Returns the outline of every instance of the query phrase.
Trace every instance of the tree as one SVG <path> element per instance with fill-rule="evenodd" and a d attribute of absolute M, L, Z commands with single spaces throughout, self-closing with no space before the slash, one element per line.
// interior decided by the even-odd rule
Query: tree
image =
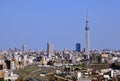
<path fill-rule="evenodd" d="M 0 78 L 0 81 L 4 81 L 4 78 Z"/>
<path fill-rule="evenodd" d="M 113 69 L 117 69 L 120 70 L 120 62 L 116 61 L 115 62 L 111 64 L 111 68 Z"/>
<path fill-rule="evenodd" d="M 99 54 L 98 59 L 98 64 L 102 63 L 101 62 L 101 56 Z"/>

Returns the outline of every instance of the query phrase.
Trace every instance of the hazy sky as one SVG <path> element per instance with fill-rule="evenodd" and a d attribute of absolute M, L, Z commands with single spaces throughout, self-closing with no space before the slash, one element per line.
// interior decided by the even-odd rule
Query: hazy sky
<path fill-rule="evenodd" d="M 75 44 L 79 41 L 84 49 L 85 45 L 85 29 L 86 9 L 88 8 L 89 17 L 90 37 L 90 48 L 99 49 L 107 48 L 114 49 L 120 49 L 120 0 L 0 0 L 0 49 L 5 49 L 17 47 L 21 49 L 23 44 L 27 44 L 29 50 L 30 49 L 46 49 L 47 42 L 52 42 L 54 45 L 55 49 L 62 49 L 66 48 L 71 49 L 75 49 Z"/>

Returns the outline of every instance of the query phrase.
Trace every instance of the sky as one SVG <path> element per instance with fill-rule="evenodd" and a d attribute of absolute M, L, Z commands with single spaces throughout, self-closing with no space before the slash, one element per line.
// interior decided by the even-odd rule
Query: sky
<path fill-rule="evenodd" d="M 115 49 L 120 49 L 120 36 L 119 38 L 120 32 L 120 0 L 0 0 L 0 49 L 7 49 L 16 47 L 20 49 L 22 49 L 22 45 L 25 44 L 27 45 L 28 49 L 38 50 L 41 49 L 46 49 L 47 47 L 47 42 L 50 42 L 54 44 L 54 49 L 58 50 L 62 50 L 65 48 L 71 49 L 75 49 L 75 45 L 77 42 L 81 43 L 82 49 L 85 47 L 85 23 L 87 11 L 87 7 L 88 8 L 89 22 L 90 32 L 89 30 L 90 38 L 90 49 L 102 49 L 106 48 Z"/>

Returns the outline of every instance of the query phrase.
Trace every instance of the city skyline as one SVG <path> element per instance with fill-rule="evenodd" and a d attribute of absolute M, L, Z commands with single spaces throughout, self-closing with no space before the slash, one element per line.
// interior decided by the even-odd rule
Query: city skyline
<path fill-rule="evenodd" d="M 52 0 L 54 1 L 31 1 L 33 0 L 26 1 L 20 0 L 22 1 L 18 1 L 12 0 L 14 1 L 0 1 L 0 12 L 1 10 L 0 17 L 0 29 L 1 27 L 0 34 L 1 39 L 0 44 L 0 49 L 7 49 L 16 47 L 21 48 L 22 48 L 23 43 L 27 45 L 28 49 L 46 49 L 46 44 L 47 42 L 51 42 L 53 43 L 55 48 L 53 49 L 62 49 L 66 48 L 71 49 L 75 49 L 75 45 L 77 42 L 81 43 L 81 47 L 85 49 L 85 29 L 86 13 L 86 8 L 88 8 L 89 18 L 90 24 L 89 22 L 90 30 L 90 49 L 102 49 L 106 48 L 115 49 L 120 49 L 119 41 L 120 41 L 119 35 L 120 23 L 119 24 L 120 19 L 119 0 L 113 1 L 104 0 L 98 1 L 93 0 L 91 1 L 84 0 L 84 1 L 80 0 L 72 1 L 73 0 L 69 0 L 63 1 L 65 0 L 58 1 Z"/>

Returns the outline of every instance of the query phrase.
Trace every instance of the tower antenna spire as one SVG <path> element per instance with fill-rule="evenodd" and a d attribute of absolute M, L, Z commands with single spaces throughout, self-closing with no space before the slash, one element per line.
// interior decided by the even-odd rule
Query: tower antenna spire
<path fill-rule="evenodd" d="M 87 9 L 87 20 L 88 18 L 88 7 Z"/>
<path fill-rule="evenodd" d="M 88 21 L 88 7 L 86 10 L 87 13 L 86 14 L 86 21 Z"/>

